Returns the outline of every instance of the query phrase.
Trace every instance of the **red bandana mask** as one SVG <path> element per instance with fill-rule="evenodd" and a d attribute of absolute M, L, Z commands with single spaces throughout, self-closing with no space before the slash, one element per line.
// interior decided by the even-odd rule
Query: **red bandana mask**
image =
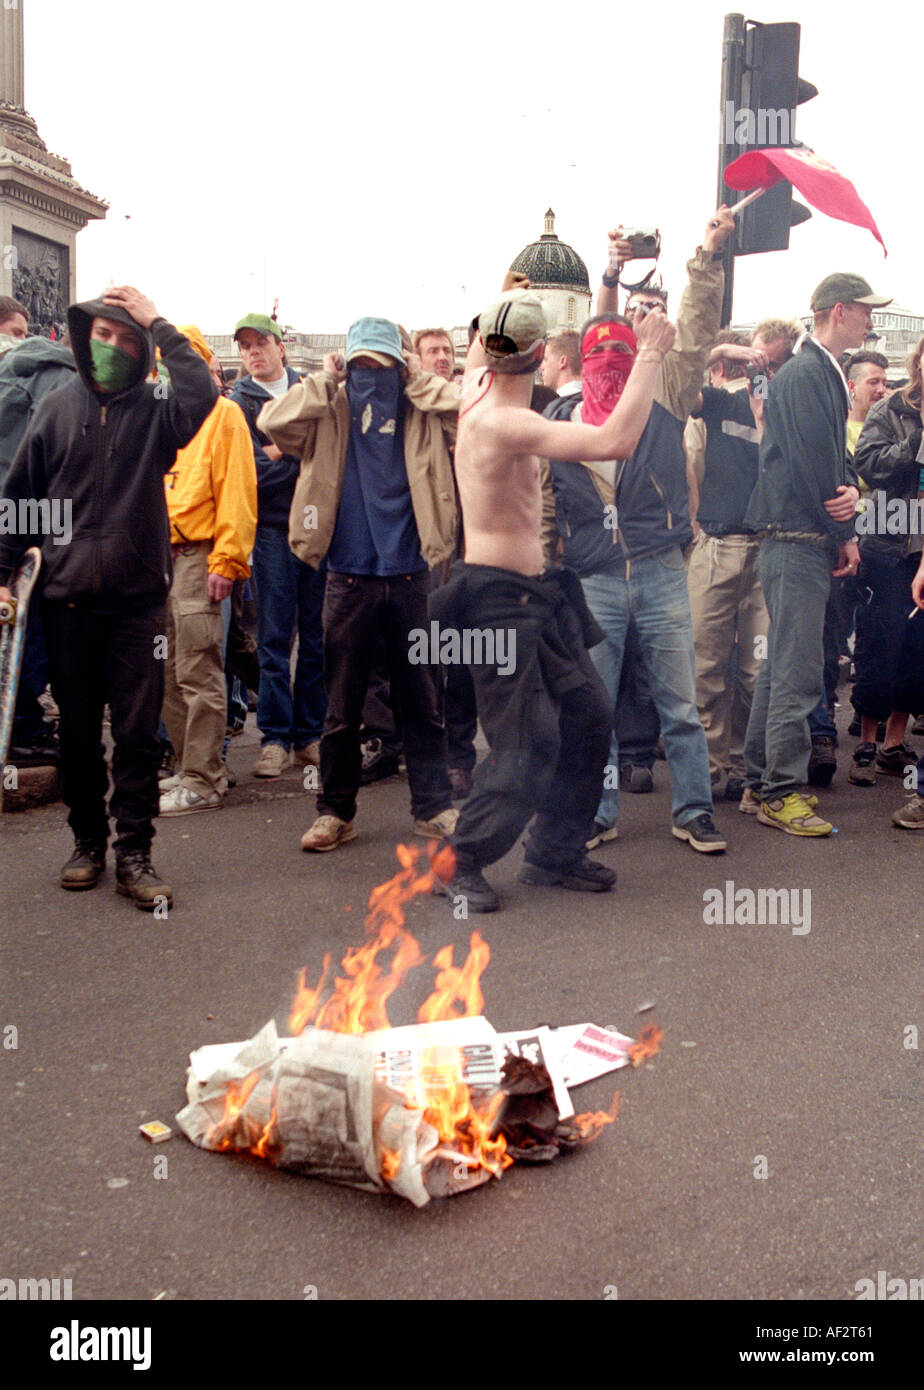
<path fill-rule="evenodd" d="M 593 326 L 585 335 L 581 345 L 582 365 L 582 421 L 598 426 L 605 422 L 620 399 L 633 366 L 637 349 L 637 341 L 633 330 L 625 325 L 606 322 Z"/>

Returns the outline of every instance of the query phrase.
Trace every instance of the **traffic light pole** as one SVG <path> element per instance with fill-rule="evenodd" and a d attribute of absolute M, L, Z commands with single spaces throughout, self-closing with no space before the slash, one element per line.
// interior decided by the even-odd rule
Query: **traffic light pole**
<path fill-rule="evenodd" d="M 731 195 L 724 183 L 724 169 L 739 152 L 736 148 L 730 151 L 726 141 L 728 125 L 726 118 L 727 103 L 731 101 L 733 111 L 737 111 L 740 105 L 745 61 L 745 20 L 743 14 L 734 13 L 725 15 L 723 39 L 720 112 L 720 141 L 719 145 L 717 206 L 729 202 Z M 731 320 L 734 285 L 735 235 L 729 235 L 723 246 L 725 279 L 721 318 L 721 327 L 727 327 Z"/>

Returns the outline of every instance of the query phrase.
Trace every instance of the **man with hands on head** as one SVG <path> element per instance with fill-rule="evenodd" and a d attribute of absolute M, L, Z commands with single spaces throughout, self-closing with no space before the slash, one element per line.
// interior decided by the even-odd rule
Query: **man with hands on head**
<path fill-rule="evenodd" d="M 412 631 L 428 629 L 429 570 L 451 554 L 456 534 L 456 509 L 449 444 L 454 441 L 459 389 L 441 377 L 421 371 L 419 358 L 405 349 L 396 323 L 366 316 L 348 329 L 346 353 L 325 356 L 322 371 L 308 376 L 262 409 L 257 424 L 284 453 L 302 458 L 290 512 L 289 541 L 296 557 L 314 570 L 327 563 L 323 618 L 327 712 L 320 745 L 321 790 L 317 801 L 318 817 L 301 838 L 304 851 L 329 852 L 355 838 L 354 820 L 361 772 L 360 726 L 378 635 L 384 635 L 391 694 L 403 739 L 416 832 L 437 840 L 451 831 L 456 819 L 446 767 L 446 741 L 435 680 L 429 666 L 411 659 Z"/>
<path fill-rule="evenodd" d="M 74 379 L 41 400 L 7 476 L 3 497 L 17 503 L 29 498 L 69 504 L 73 532 L 69 545 L 54 545 L 52 538 L 21 534 L 0 539 L 0 597 L 6 597 L 8 579 L 30 543 L 43 546 L 42 606 L 52 690 L 60 710 L 60 772 L 76 850 L 61 872 L 62 888 L 91 889 L 103 873 L 109 828 L 106 807 L 108 778 L 102 743 L 103 709 L 109 702 L 113 742 L 111 813 L 116 822 L 117 890 L 147 911 L 171 904 L 172 891 L 151 866 L 150 851 L 158 805 L 159 725 L 164 686 L 164 663 L 157 650 L 166 633 L 166 600 L 172 569 L 164 480 L 180 449 L 194 439 L 218 397 L 206 363 L 139 290 L 127 286 L 109 288 L 99 300 L 69 306 L 68 327 L 78 371 Z M 170 376 L 167 389 L 151 380 L 156 347 Z"/>

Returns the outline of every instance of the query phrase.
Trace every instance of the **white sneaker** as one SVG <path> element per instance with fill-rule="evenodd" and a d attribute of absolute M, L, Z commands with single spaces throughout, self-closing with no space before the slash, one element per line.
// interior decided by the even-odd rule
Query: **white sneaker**
<path fill-rule="evenodd" d="M 617 839 L 619 835 L 618 826 L 604 827 L 600 822 L 594 821 L 594 832 L 591 838 L 590 837 L 584 847 L 588 850 L 592 850 L 602 843 L 611 841 Z"/>
<path fill-rule="evenodd" d="M 180 785 L 182 778 L 182 774 L 178 773 L 159 781 L 158 786 L 159 793 L 163 793 L 168 792 Z"/>
<path fill-rule="evenodd" d="M 160 797 L 158 814 L 162 816 L 180 815 L 194 812 L 220 808 L 222 804 L 222 798 L 219 793 L 201 794 L 180 783 Z"/>
<path fill-rule="evenodd" d="M 254 768 L 254 776 L 261 777 L 278 777 L 287 769 L 290 763 L 290 752 L 281 745 L 276 743 L 267 743 L 262 746 L 258 760 Z"/>
<path fill-rule="evenodd" d="M 451 835 L 455 829 L 459 814 L 458 809 L 450 808 L 439 813 L 430 820 L 415 819 L 414 824 L 415 832 L 425 837 L 439 839 Z"/>

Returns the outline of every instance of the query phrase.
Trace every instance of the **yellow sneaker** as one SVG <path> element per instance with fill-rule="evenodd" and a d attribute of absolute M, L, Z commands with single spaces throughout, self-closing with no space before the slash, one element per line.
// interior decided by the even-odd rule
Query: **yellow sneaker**
<path fill-rule="evenodd" d="M 762 801 L 757 811 L 757 818 L 761 823 L 778 828 L 789 834 L 807 837 L 819 837 L 831 834 L 834 828 L 832 824 L 817 815 L 805 796 L 799 792 L 792 792 L 783 797 Z"/>

